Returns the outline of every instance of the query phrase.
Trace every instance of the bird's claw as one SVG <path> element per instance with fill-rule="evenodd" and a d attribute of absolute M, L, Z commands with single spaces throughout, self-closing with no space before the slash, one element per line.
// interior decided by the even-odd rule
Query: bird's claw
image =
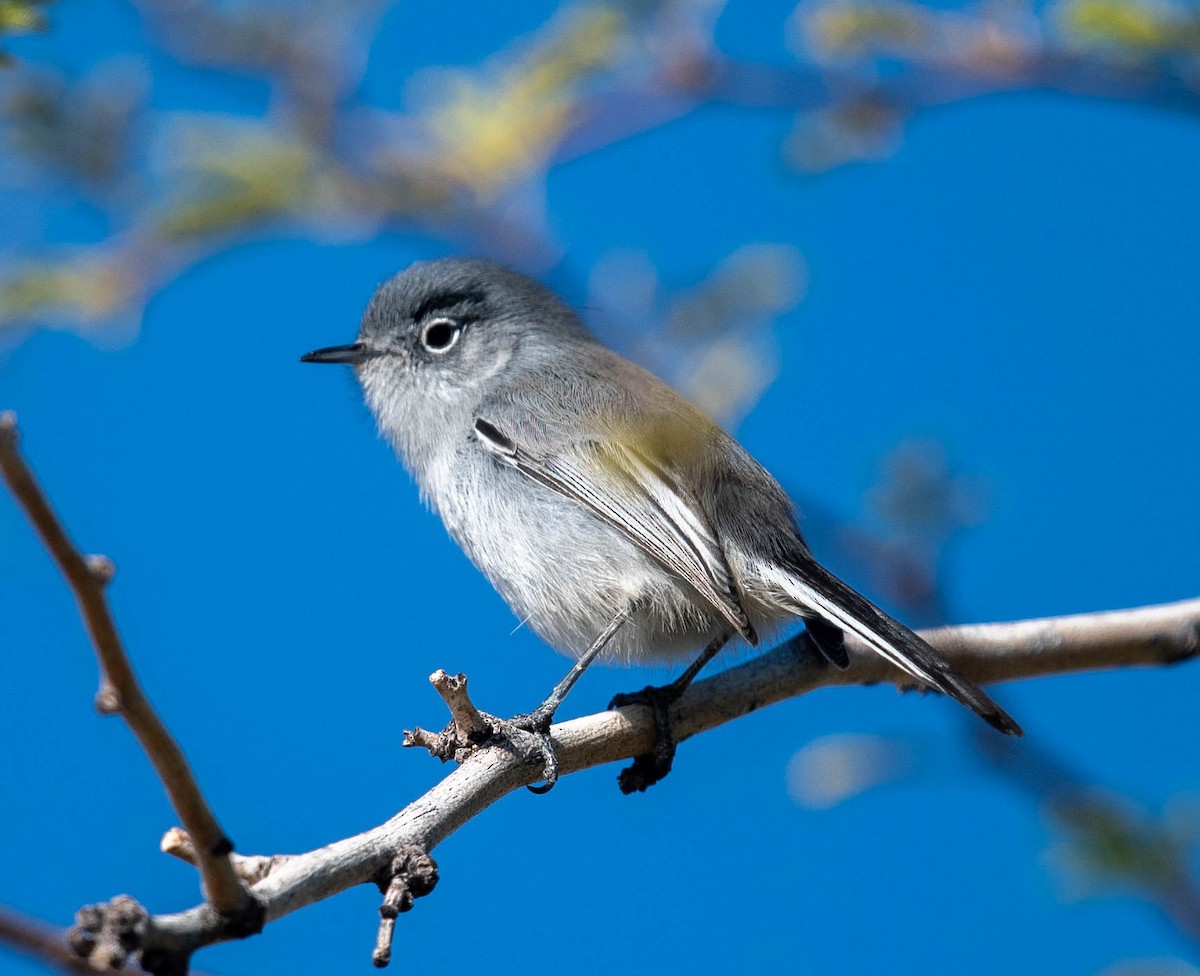
<path fill-rule="evenodd" d="M 652 752 L 635 758 L 632 765 L 621 771 L 618 777 L 618 784 L 623 794 L 643 792 L 667 776 L 671 771 L 676 751 L 676 744 L 669 710 L 683 691 L 673 685 L 662 686 L 649 686 L 637 692 L 617 694 L 608 705 L 612 709 L 632 705 L 641 705 L 650 708 L 655 721 L 656 737 Z"/>
<path fill-rule="evenodd" d="M 497 734 L 506 735 L 511 739 L 511 731 L 518 731 L 533 736 L 543 761 L 542 783 L 526 786 L 530 792 L 540 795 L 550 792 L 559 779 L 559 766 L 557 754 L 550 735 L 550 728 L 553 722 L 554 710 L 543 705 L 531 712 L 508 719 L 497 722 Z"/>

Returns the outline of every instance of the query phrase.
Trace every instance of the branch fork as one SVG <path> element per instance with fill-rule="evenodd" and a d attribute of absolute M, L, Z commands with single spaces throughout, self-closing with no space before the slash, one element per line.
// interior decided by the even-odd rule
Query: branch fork
<path fill-rule="evenodd" d="M 100 714 L 121 716 L 136 737 L 156 771 L 175 810 L 192 838 L 204 898 L 233 930 L 248 933 L 261 930 L 266 912 L 237 874 L 229 856 L 234 848 L 207 802 L 183 752 L 143 692 L 121 640 L 107 600 L 106 589 L 116 574 L 115 564 L 105 556 L 84 556 L 74 545 L 22 455 L 15 413 L 0 413 L 0 473 L 70 586 L 96 653 L 100 671 L 100 685 L 94 702 Z M 132 900 L 123 895 L 104 906 L 92 906 L 82 912 L 73 935 L 77 950 L 94 963 L 112 968 L 123 964 L 129 953 L 144 942 L 146 912 Z M 175 961 L 160 964 L 163 972 L 175 972 Z M 187 955 L 177 960 L 186 972 Z"/>
<path fill-rule="evenodd" d="M 291 856 L 283 854 L 270 856 L 258 855 L 248 856 L 230 852 L 229 857 L 236 875 L 249 887 L 263 880 L 271 873 L 286 864 Z M 187 833 L 179 827 L 173 827 L 164 834 L 160 844 L 161 851 L 194 866 L 198 866 L 198 859 L 195 847 Z"/>
<path fill-rule="evenodd" d="M 451 675 L 441 668 L 430 675 L 429 680 L 450 711 L 452 720 L 440 733 L 434 733 L 419 727 L 404 731 L 403 747 L 422 748 L 444 763 L 452 760 L 460 765 L 483 747 L 497 744 L 510 746 L 530 764 L 547 759 L 547 749 L 539 736 L 506 720 L 479 710 L 469 697 L 467 676 L 461 673 Z"/>
<path fill-rule="evenodd" d="M 102 711 L 121 715 L 142 744 L 184 826 L 164 837 L 163 850 L 198 866 L 206 901 L 180 913 L 152 915 L 128 895 L 82 909 L 68 939 L 75 952 L 95 967 L 118 967 L 135 958 L 155 976 L 184 976 L 196 948 L 257 933 L 265 924 L 358 884 L 374 882 L 384 894 L 374 960 L 380 967 L 389 961 L 395 918 L 436 885 L 438 868 L 428 852 L 492 804 L 539 779 L 535 758 L 544 755 L 544 736 L 521 730 L 476 708 L 468 696 L 466 677 L 438 671 L 430 679 L 453 716 L 449 727 L 438 735 L 418 728 L 405 734 L 405 744 L 458 763 L 458 768 L 383 824 L 306 853 L 273 857 L 237 856 L 205 800 L 182 753 L 142 692 L 116 631 L 104 593 L 114 569 L 103 557 L 84 557 L 74 548 L 17 448 L 15 417 L 0 413 L 0 472 L 70 584 L 100 661 L 102 678 L 98 703 Z M 1200 598 L 1161 606 L 1010 623 L 962 626 L 922 632 L 922 636 L 974 682 L 985 683 L 1078 671 L 1176 663 L 1200 656 Z M 826 667 L 792 642 L 696 683 L 671 707 L 675 736 L 680 741 L 768 705 L 831 685 L 908 684 L 910 680 L 880 657 L 852 646 L 851 665 L 845 672 Z M 554 751 L 564 773 L 645 755 L 655 745 L 657 730 L 649 708 L 620 708 L 553 726 Z"/>

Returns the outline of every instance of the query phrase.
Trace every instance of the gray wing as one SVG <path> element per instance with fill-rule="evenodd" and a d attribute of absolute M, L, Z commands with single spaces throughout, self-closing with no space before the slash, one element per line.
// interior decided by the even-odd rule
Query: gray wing
<path fill-rule="evenodd" d="M 623 534 L 667 570 L 683 579 L 749 642 L 756 645 L 757 636 L 741 604 L 734 579 L 718 537 L 695 497 L 668 467 L 629 445 L 590 438 L 542 453 L 522 445 L 482 417 L 474 422 L 474 430 L 481 445 L 498 459 L 531 479 L 578 503 Z"/>

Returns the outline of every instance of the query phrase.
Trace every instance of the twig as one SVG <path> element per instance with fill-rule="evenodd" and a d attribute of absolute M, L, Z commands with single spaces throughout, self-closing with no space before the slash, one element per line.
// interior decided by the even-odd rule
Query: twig
<path fill-rule="evenodd" d="M 1200 656 L 1200 603 L 1200 599 L 1148 608 L 1020 622 L 943 628 L 922 632 L 964 675 L 978 682 L 1011 680 L 1077 671 L 1170 664 Z M 356 885 L 378 880 L 400 850 L 415 848 L 427 852 L 503 796 L 538 780 L 542 762 L 499 745 L 488 744 L 476 751 L 442 781 L 381 826 L 308 853 L 294 855 L 252 888 L 271 921 Z M 802 638 L 692 686 L 671 711 L 679 741 L 771 704 L 831 685 L 887 683 L 905 687 L 912 681 L 875 655 L 852 646 L 853 663 L 845 673 L 825 666 Z M 656 725 L 648 709 L 639 706 L 592 715 L 553 726 L 551 733 L 564 774 L 645 754 L 653 745 Z M 236 936 L 227 924 L 203 905 L 181 913 L 151 917 L 144 936 L 144 949 L 181 953 Z"/>
<path fill-rule="evenodd" d="M 229 856 L 237 876 L 248 885 L 252 885 L 260 881 L 288 860 L 288 855 L 276 855 L 272 856 L 254 855 L 246 856 L 231 852 Z M 186 832 L 178 827 L 173 827 L 165 833 L 160 842 L 160 850 L 194 866 L 198 865 L 195 846 Z"/>
<path fill-rule="evenodd" d="M 531 733 L 515 727 L 511 723 L 479 711 L 469 697 L 467 677 L 463 674 L 450 675 L 441 668 L 430 675 L 429 680 L 450 711 L 452 720 L 439 734 L 419 727 L 403 732 L 403 744 L 404 748 L 420 748 L 444 762 L 453 761 L 461 762 L 489 739 L 496 735 L 507 736 L 512 745 L 528 746 L 537 741 Z"/>
<path fill-rule="evenodd" d="M 153 765 L 176 812 L 192 838 L 196 838 L 198 866 L 206 899 L 219 914 L 240 917 L 261 913 L 237 875 L 228 856 L 233 848 L 209 807 L 181 750 L 150 704 L 138 682 L 120 640 L 104 592 L 115 571 L 112 561 L 102 556 L 83 556 L 71 541 L 20 453 L 15 413 L 0 413 L 0 473 L 67 581 L 75 597 L 101 667 L 101 682 L 95 705 L 104 714 L 118 714 L 126 721 Z"/>
<path fill-rule="evenodd" d="M 399 914 L 409 911 L 413 906 L 415 898 L 429 894 L 438 882 L 438 871 L 436 863 L 425 850 L 417 846 L 409 845 L 401 848 L 389 867 L 376 881 L 384 895 L 384 900 L 379 910 L 380 920 L 375 948 L 372 954 L 372 962 L 378 969 L 387 966 L 390 961 L 395 922 Z"/>
<path fill-rule="evenodd" d="M 469 698 L 467 677 L 461 673 L 452 676 L 440 668 L 429 677 L 430 682 L 446 704 L 450 712 L 455 726 L 461 738 L 465 740 L 470 740 L 488 736 L 493 732 L 491 726 Z"/>
<path fill-rule="evenodd" d="M 445 762 L 466 759 L 467 752 L 484 741 L 496 731 L 492 722 L 476 708 L 469 696 L 467 677 L 461 673 L 452 676 L 441 668 L 430 675 L 429 680 L 450 711 L 452 721 L 441 733 L 434 733 L 419 727 L 403 732 L 403 745 L 407 748 L 421 748 Z"/>

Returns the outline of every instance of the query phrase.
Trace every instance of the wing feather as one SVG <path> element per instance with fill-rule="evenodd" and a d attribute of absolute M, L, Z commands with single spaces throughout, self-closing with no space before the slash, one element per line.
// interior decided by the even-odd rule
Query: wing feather
<path fill-rule="evenodd" d="M 577 502 L 623 534 L 670 572 L 683 579 L 752 644 L 758 640 L 740 600 L 736 583 L 717 535 L 698 502 L 665 465 L 627 445 L 588 438 L 543 455 L 525 448 L 483 418 L 475 421 L 475 431 L 481 445 L 500 460 L 539 483 Z"/>

